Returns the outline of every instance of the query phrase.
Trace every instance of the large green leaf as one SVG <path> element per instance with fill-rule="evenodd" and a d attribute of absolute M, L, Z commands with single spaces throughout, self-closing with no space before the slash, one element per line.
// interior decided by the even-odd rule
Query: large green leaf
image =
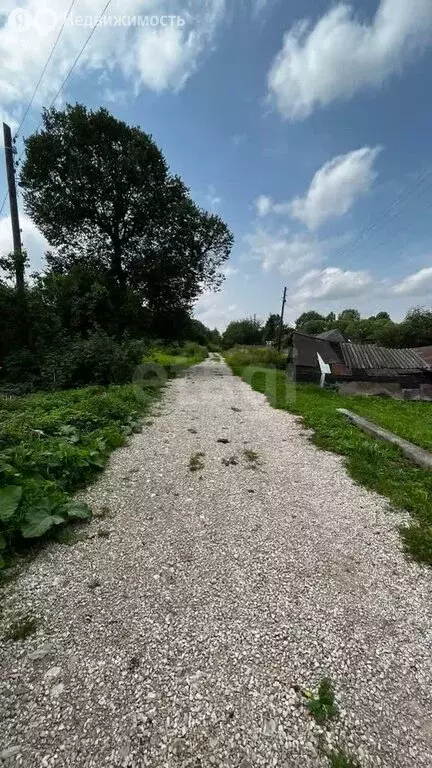
<path fill-rule="evenodd" d="M 53 525 L 59 525 L 65 523 L 64 518 L 58 515 L 51 515 L 43 508 L 37 508 L 35 507 L 29 511 L 21 528 L 21 532 L 24 538 L 37 538 L 43 536 Z"/>
<path fill-rule="evenodd" d="M 62 514 L 66 514 L 68 518 L 73 519 L 88 519 L 92 517 L 92 512 L 90 507 L 85 503 L 72 500 L 61 506 L 58 511 Z"/>
<path fill-rule="evenodd" d="M 9 520 L 13 516 L 21 501 L 23 489 L 19 486 L 8 486 L 0 489 L 0 520 L 5 521 Z"/>

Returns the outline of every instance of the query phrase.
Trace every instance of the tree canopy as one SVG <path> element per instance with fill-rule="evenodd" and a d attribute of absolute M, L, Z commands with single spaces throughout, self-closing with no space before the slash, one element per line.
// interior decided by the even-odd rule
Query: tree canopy
<path fill-rule="evenodd" d="M 177 313 L 188 312 L 203 289 L 218 289 L 223 279 L 221 268 L 229 256 L 233 241 L 232 234 L 219 216 L 204 211 L 195 204 L 182 180 L 170 172 L 163 154 L 150 135 L 115 118 L 105 109 L 92 111 L 77 103 L 60 110 L 52 108 L 42 113 L 42 130 L 26 139 L 26 157 L 20 176 L 25 208 L 55 250 L 49 257 L 49 268 L 56 273 L 67 273 L 74 265 L 89 266 L 103 276 L 113 305 L 119 310 L 125 302 L 125 293 L 130 290 L 139 295 L 154 316 L 159 332 L 168 332 Z M 126 330 L 119 314 L 119 332 Z"/>

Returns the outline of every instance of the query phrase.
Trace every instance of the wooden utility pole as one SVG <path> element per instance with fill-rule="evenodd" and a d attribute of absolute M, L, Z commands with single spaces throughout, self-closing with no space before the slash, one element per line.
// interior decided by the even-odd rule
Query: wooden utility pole
<path fill-rule="evenodd" d="M 3 122 L 3 127 L 5 154 L 7 177 L 11 219 L 12 225 L 16 286 L 17 291 L 24 293 L 24 258 L 22 249 L 16 189 L 13 147 L 11 129 L 9 125 Z"/>
<path fill-rule="evenodd" d="M 283 329 L 283 322 L 286 299 L 287 288 L 285 287 L 284 289 L 282 303 L 279 328 L 278 337 L 278 343 L 277 348 L 279 352 L 281 348 L 282 333 Z"/>

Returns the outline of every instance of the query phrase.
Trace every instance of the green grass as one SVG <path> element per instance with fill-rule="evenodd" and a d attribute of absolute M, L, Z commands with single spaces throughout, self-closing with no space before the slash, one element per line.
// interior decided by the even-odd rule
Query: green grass
<path fill-rule="evenodd" d="M 149 350 L 143 359 L 143 363 L 157 364 L 162 367 L 169 376 L 175 376 L 183 370 L 191 366 L 199 363 L 206 359 L 208 353 L 206 348 L 191 342 L 187 342 L 181 346 L 163 347 L 154 347 Z"/>
<path fill-rule="evenodd" d="M 303 417 L 304 424 L 314 430 L 313 442 L 319 447 L 345 456 L 347 469 L 355 481 L 379 493 L 388 499 L 394 507 L 407 510 L 414 518 L 409 526 L 400 528 L 405 549 L 416 561 L 432 565 L 432 473 L 410 463 L 397 448 L 368 436 L 345 419 L 336 409 L 343 407 L 369 418 L 378 424 L 426 448 L 432 444 L 430 403 L 405 402 L 357 397 L 340 396 L 335 392 L 321 389 L 313 385 L 299 384 L 295 387 L 287 378 L 284 372 L 266 368 L 256 369 L 251 374 L 247 367 L 239 370 L 234 368 L 235 373 L 240 374 L 255 390 L 266 394 L 272 407 L 287 410 Z"/>
<path fill-rule="evenodd" d="M 271 366 L 277 369 L 285 370 L 287 357 L 285 353 L 279 352 L 275 349 L 271 347 L 239 346 L 231 349 L 224 353 L 225 359 L 232 369 L 235 374 L 240 375 L 246 366 L 256 367 L 265 366 Z"/>
<path fill-rule="evenodd" d="M 10 400 L 0 398 L 0 556 L 0 565 L 4 566 L 13 555 L 32 545 L 35 539 L 42 537 L 56 537 L 61 526 L 70 521 L 88 519 L 92 512 L 84 505 L 71 501 L 71 493 L 86 485 L 103 469 L 112 450 L 124 444 L 129 434 L 141 429 L 139 420 L 157 394 L 157 388 L 135 385 L 106 387 L 94 387 L 51 393 L 40 393 Z"/>
<path fill-rule="evenodd" d="M 344 402 L 340 407 L 348 408 L 357 414 L 369 419 L 384 428 L 411 442 L 428 450 L 432 451 L 432 408 L 430 402 L 418 402 L 398 401 L 373 397 L 357 396 L 337 397 Z"/>
<path fill-rule="evenodd" d="M 332 683 L 330 679 L 325 677 L 320 681 L 316 695 L 312 695 L 306 704 L 307 708 L 318 724 L 323 724 L 327 721 L 337 718 L 339 714 L 339 710 L 336 703 L 334 691 Z"/>
<path fill-rule="evenodd" d="M 330 768 L 360 768 L 360 766 L 356 759 L 346 753 L 346 751 L 342 748 L 340 748 L 336 751 L 327 752 L 326 755 Z"/>

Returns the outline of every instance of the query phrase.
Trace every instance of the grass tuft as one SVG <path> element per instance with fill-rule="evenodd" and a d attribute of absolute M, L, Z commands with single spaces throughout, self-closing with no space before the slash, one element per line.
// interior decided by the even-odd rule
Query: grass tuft
<path fill-rule="evenodd" d="M 251 449 L 245 449 L 243 453 L 247 461 L 255 468 L 257 467 L 259 459 L 259 454 L 253 450 Z"/>
<path fill-rule="evenodd" d="M 332 683 L 330 679 L 326 677 L 319 682 L 317 695 L 312 695 L 306 703 L 307 708 L 318 724 L 322 724 L 329 720 L 334 719 L 338 716 L 339 710 L 336 703 L 334 691 Z"/>
<path fill-rule="evenodd" d="M 30 616 L 26 616 L 15 621 L 9 628 L 5 634 L 4 639 L 16 642 L 23 640 L 32 635 L 37 631 L 37 622 L 35 618 Z"/>
<path fill-rule="evenodd" d="M 205 465 L 204 464 L 203 459 L 205 455 L 203 452 L 197 452 L 190 457 L 188 468 L 192 472 L 198 471 L 203 469 Z"/>
<path fill-rule="evenodd" d="M 347 754 L 343 748 L 339 748 L 338 750 L 327 753 L 326 757 L 327 757 L 330 768 L 360 768 L 360 765 L 356 759 L 351 756 Z"/>

